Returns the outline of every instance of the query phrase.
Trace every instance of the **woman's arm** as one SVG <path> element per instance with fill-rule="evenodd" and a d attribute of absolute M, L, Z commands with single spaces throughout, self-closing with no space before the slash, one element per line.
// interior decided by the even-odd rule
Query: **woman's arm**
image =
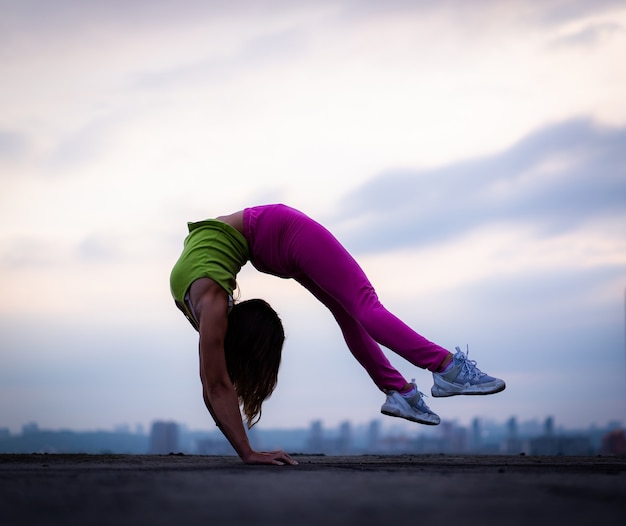
<path fill-rule="evenodd" d="M 224 342 L 227 326 L 228 297 L 224 290 L 210 279 L 192 291 L 193 304 L 198 317 L 200 338 L 199 344 L 200 370 L 205 404 L 220 429 L 243 461 L 249 464 L 298 464 L 283 451 L 267 452 L 255 452 L 250 445 L 243 424 L 237 396 L 227 371 L 224 349 Z"/>

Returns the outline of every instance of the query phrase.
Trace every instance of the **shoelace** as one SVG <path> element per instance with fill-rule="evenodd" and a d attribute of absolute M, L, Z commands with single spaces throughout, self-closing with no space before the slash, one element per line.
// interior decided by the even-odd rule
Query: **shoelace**
<path fill-rule="evenodd" d="M 418 405 L 422 406 L 423 407 L 429 411 L 431 411 L 430 409 L 425 402 L 424 398 L 428 396 L 426 395 L 418 389 L 415 383 L 415 379 L 411 379 L 411 383 L 416 386 L 416 392 L 419 396 L 418 401 Z"/>
<path fill-rule="evenodd" d="M 467 375 L 470 380 L 479 380 L 481 377 L 487 375 L 477 368 L 477 362 L 473 360 L 469 360 L 469 345 L 467 345 L 467 350 L 465 354 L 457 345 L 456 349 L 457 353 L 454 357 L 455 361 L 462 361 L 461 372 Z"/>

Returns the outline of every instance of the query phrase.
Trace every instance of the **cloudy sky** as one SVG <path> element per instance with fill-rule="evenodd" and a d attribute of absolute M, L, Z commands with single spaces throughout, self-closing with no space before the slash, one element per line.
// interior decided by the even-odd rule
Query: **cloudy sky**
<path fill-rule="evenodd" d="M 214 429 L 202 401 L 198 376 L 196 335 L 172 304 L 168 275 L 180 251 L 188 222 L 227 213 L 255 204 L 284 201 L 323 222 L 351 250 L 371 278 L 384 304 L 419 332 L 450 349 L 466 345 L 483 370 L 507 380 L 507 391 L 495 396 L 426 400 L 443 419 L 467 423 L 475 416 L 498 421 L 555 418 L 557 424 L 573 427 L 626 419 L 625 301 L 626 277 L 626 3 L 615 0 L 441 0 L 375 0 L 236 1 L 0 0 L 0 426 L 17 432 L 31 420 L 46 428 L 108 429 L 120 424 L 149 426 L 154 419 L 172 419 L 198 429 Z M 378 417 L 383 397 L 349 353 L 330 315 L 295 283 L 261 275 L 246 266 L 239 278 L 241 298 L 264 297 L 281 313 L 288 334 L 278 388 L 265 407 L 260 427 L 305 427 L 320 417 L 329 428 L 348 418 L 357 425 Z M 431 376 L 390 354 L 393 363 L 424 392 L 430 391 Z"/>

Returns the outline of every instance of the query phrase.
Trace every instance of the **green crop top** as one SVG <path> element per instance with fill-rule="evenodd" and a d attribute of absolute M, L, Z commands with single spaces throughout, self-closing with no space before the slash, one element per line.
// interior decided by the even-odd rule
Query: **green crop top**
<path fill-rule="evenodd" d="M 170 275 L 170 285 L 171 293 L 177 305 L 184 313 L 193 325 L 197 328 L 194 317 L 185 301 L 185 297 L 189 288 L 194 281 L 203 277 L 210 278 L 219 284 L 228 294 L 231 299 L 236 285 L 236 277 L 242 267 L 250 258 L 248 243 L 243 235 L 229 224 L 215 219 L 210 219 L 204 221 L 188 223 L 189 234 L 184 241 L 184 248 Z"/>

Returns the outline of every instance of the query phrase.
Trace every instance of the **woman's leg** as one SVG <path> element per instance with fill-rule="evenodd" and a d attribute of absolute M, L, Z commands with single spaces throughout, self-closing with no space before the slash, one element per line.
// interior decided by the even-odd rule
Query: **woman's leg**
<path fill-rule="evenodd" d="M 449 351 L 424 338 L 391 313 L 381 304 L 373 287 L 363 271 L 354 259 L 332 234 L 321 225 L 303 214 L 298 220 L 298 228 L 292 230 L 293 234 L 289 242 L 290 257 L 297 265 L 300 275 L 293 277 L 302 282 L 314 283 L 318 291 L 323 291 L 323 297 L 331 298 L 351 317 L 358 323 L 373 340 L 395 352 L 416 366 L 433 371 L 438 371 L 443 361 L 450 356 Z M 350 327 L 350 322 L 343 319 L 343 313 L 335 307 L 333 314 L 338 314 L 343 321 L 342 331 L 348 328 L 349 336 L 356 340 L 356 336 L 351 336 L 354 327 Z M 357 351 L 355 356 L 375 352 L 370 343 L 361 352 Z M 374 358 L 374 363 L 378 363 L 378 358 Z"/>
<path fill-rule="evenodd" d="M 385 393 L 392 390 L 401 391 L 407 384 L 405 378 L 393 367 L 378 345 L 358 322 L 331 296 L 322 289 L 314 282 L 306 277 L 302 277 L 297 280 L 306 288 L 322 303 L 331 311 L 341 330 L 348 347 L 359 363 L 363 366 L 379 389 Z"/>

